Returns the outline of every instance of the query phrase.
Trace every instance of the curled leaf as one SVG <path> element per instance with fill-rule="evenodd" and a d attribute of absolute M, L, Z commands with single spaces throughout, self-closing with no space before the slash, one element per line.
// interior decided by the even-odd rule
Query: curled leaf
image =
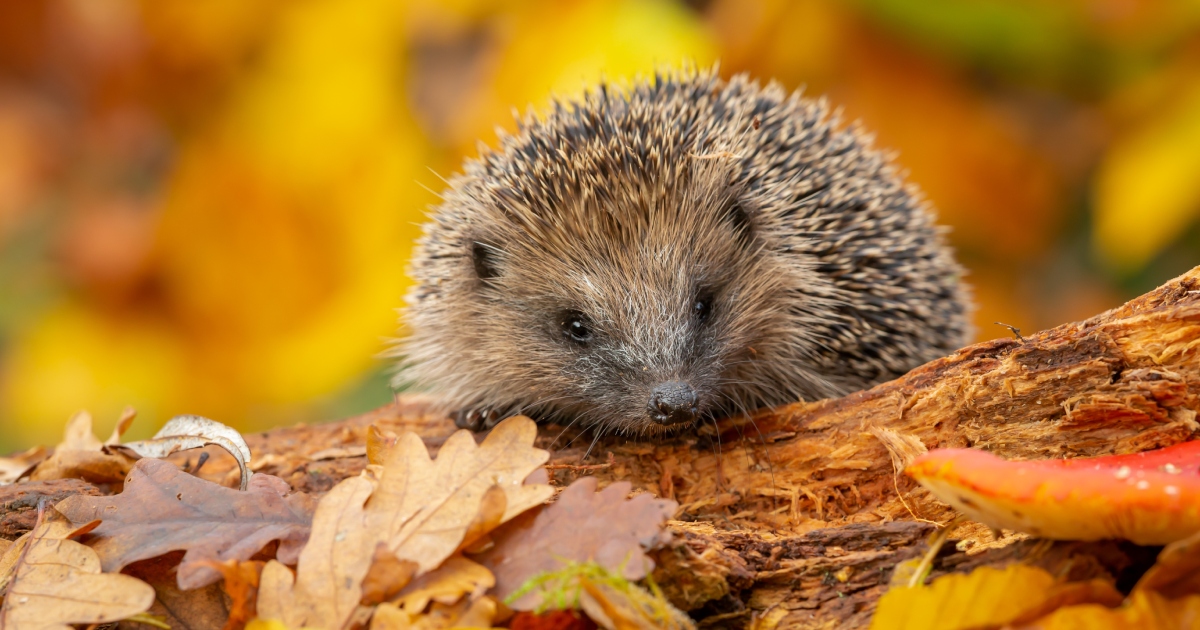
<path fill-rule="evenodd" d="M 244 491 L 248 486 L 251 473 L 248 466 L 252 456 L 248 446 L 240 433 L 228 426 L 204 417 L 195 415 L 180 415 L 169 420 L 151 439 L 123 444 L 110 443 L 105 446 L 108 451 L 128 452 L 138 457 L 163 458 L 178 451 L 200 448 L 212 444 L 220 447 L 230 453 L 238 463 L 240 474 L 240 488 Z"/>

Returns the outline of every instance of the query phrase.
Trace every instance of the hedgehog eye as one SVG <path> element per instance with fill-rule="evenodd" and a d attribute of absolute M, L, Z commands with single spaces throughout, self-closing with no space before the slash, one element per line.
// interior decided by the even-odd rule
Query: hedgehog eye
<path fill-rule="evenodd" d="M 471 255 L 474 270 L 478 278 L 482 280 L 488 280 L 494 278 L 498 275 L 492 250 L 485 244 L 478 242 L 472 242 Z"/>
<path fill-rule="evenodd" d="M 712 309 L 713 299 L 712 295 L 708 293 L 702 293 L 696 300 L 693 305 L 693 314 L 699 323 L 705 323 L 710 317 Z"/>
<path fill-rule="evenodd" d="M 590 340 L 593 335 L 586 317 L 577 311 L 567 311 L 563 316 L 560 325 L 565 336 L 570 340 L 581 345 L 586 345 Z"/>

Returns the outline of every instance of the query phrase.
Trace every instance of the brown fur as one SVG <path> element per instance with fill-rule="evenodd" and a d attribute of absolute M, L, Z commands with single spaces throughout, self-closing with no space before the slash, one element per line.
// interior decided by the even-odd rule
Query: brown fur
<path fill-rule="evenodd" d="M 969 298 L 959 279 L 961 274 L 927 205 L 858 128 L 843 128 L 824 104 L 738 77 L 726 82 L 711 72 L 680 71 L 637 82 L 625 90 L 603 84 L 577 101 L 558 101 L 546 114 L 525 117 L 518 131 L 465 165 L 464 173 L 452 178 L 420 241 L 410 270 L 416 281 L 404 313 L 410 334 L 397 349 L 403 364 L 397 381 L 435 389 L 451 410 L 489 411 L 491 419 L 521 412 L 544 418 L 577 421 L 608 431 L 644 434 L 662 430 L 645 413 L 650 389 L 666 381 L 685 381 L 697 392 L 702 416 L 846 393 L 890 379 L 959 347 L 967 340 Z M 593 336 L 586 346 L 571 341 L 561 327 L 572 311 L 585 317 Z M 711 297 L 711 314 L 702 321 L 695 313 L 697 298 Z M 468 425 L 489 415 L 460 415 Z"/>

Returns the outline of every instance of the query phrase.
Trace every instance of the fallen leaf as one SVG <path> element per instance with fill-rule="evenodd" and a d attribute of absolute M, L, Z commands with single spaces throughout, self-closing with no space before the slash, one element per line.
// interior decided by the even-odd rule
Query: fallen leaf
<path fill-rule="evenodd" d="M 176 572 L 184 552 L 172 552 L 165 555 L 132 564 L 121 572 L 139 579 L 153 587 L 155 594 L 155 602 L 147 613 L 163 618 L 170 628 L 185 630 L 214 629 L 224 627 L 232 612 L 229 598 L 219 582 L 204 587 L 184 591 L 179 588 Z M 131 626 L 138 630 L 144 630 L 139 626 Z"/>
<path fill-rule="evenodd" d="M 939 449 L 919 457 L 904 471 L 941 499 L 975 520 L 995 528 L 1007 528 L 1051 539 L 1094 540 L 1119 537 L 1144 545 L 1160 545 L 1183 539 L 1200 530 L 1200 440 L 1149 452 L 1128 455 L 1066 460 L 1007 461 L 977 449 Z"/>
<path fill-rule="evenodd" d="M 560 569 L 568 562 L 595 562 L 608 570 L 619 571 L 626 580 L 638 580 L 646 576 L 655 564 L 642 551 L 664 542 L 663 523 L 674 514 L 678 503 L 644 494 L 627 499 L 631 487 L 628 482 L 614 483 L 600 492 L 595 491 L 597 483 L 594 477 L 584 477 L 573 483 L 561 493 L 553 504 L 493 532 L 494 546 L 477 558 L 497 576 L 495 592 L 500 597 L 507 597 L 538 573 Z M 511 605 L 516 610 L 531 610 L 539 601 L 534 594 L 529 594 Z"/>
<path fill-rule="evenodd" d="M 246 490 L 251 477 L 248 465 L 251 459 L 251 453 L 244 439 L 238 431 L 223 424 L 201 416 L 191 415 L 181 415 L 170 419 L 151 439 L 123 444 L 117 444 L 115 438 L 105 445 L 107 451 L 129 452 L 139 457 L 162 459 L 178 451 L 201 448 L 210 444 L 221 447 L 232 455 L 238 463 L 240 474 L 240 490 Z"/>
<path fill-rule="evenodd" d="M 38 464 L 48 456 L 45 447 L 37 446 L 15 455 L 7 457 L 0 457 L 0 485 L 12 484 L 31 472 Z"/>
<path fill-rule="evenodd" d="M 585 576 L 580 581 L 580 604 L 583 611 L 600 626 L 608 630 L 694 630 L 696 626 L 692 620 L 665 600 L 660 594 L 656 597 L 632 583 L 609 580 L 594 580 Z"/>
<path fill-rule="evenodd" d="M 370 464 L 381 465 L 394 447 L 399 437 L 393 431 L 385 431 L 381 429 L 376 425 L 372 424 L 368 429 L 366 441 L 366 455 Z"/>
<path fill-rule="evenodd" d="M 261 576 L 257 615 L 259 619 L 281 621 L 289 628 L 299 628 L 306 625 L 333 630 L 341 627 L 352 614 L 362 598 L 362 582 L 368 570 L 380 533 L 365 526 L 364 504 L 376 485 L 370 468 L 361 475 L 343 480 L 320 500 L 313 517 L 311 534 L 299 557 L 296 574 L 278 561 L 268 561 Z"/>
<path fill-rule="evenodd" d="M 69 624 L 97 624 L 117 621 L 148 610 L 156 598 L 152 587 L 133 577 L 117 574 L 102 574 L 99 557 L 89 547 L 68 538 L 87 530 L 76 526 L 52 508 L 46 508 L 41 522 L 29 535 L 29 540 L 16 564 L 14 575 L 0 607 L 0 627 L 28 629 L 69 629 Z"/>
<path fill-rule="evenodd" d="M 30 480 L 49 480 L 71 478 L 78 478 L 97 484 L 120 484 L 133 465 L 134 459 L 126 455 L 103 452 L 104 444 L 93 434 L 92 417 L 87 411 L 79 411 L 68 421 L 63 440 L 49 457 L 39 463 L 29 475 Z M 126 427 L 129 422 L 119 422 L 117 426 L 118 432 L 124 423 Z"/>
<path fill-rule="evenodd" d="M 497 616 L 498 604 L 488 596 L 473 600 L 465 600 L 451 605 L 435 603 L 427 614 L 411 614 L 390 603 L 382 604 L 376 608 L 369 630 L 437 630 L 445 628 L 491 628 Z"/>
<path fill-rule="evenodd" d="M 422 572 L 434 569 L 463 545 L 468 531 L 477 536 L 487 533 L 476 520 L 487 491 L 495 485 L 502 489 L 506 499 L 504 513 L 490 525 L 498 525 L 543 502 L 553 495 L 553 487 L 522 482 L 549 458 L 547 451 L 532 446 L 537 433 L 536 424 L 528 418 L 520 416 L 504 420 L 477 446 L 470 431 L 457 431 L 443 444 L 435 461 L 430 458 L 422 440 L 415 433 L 404 433 L 387 456 L 379 486 L 372 495 L 367 510 L 368 526 L 385 533 L 384 539 L 397 557 L 418 563 Z"/>
<path fill-rule="evenodd" d="M 418 564 L 418 575 L 437 568 L 473 536 L 483 536 L 491 528 L 543 501 L 554 493 L 550 486 L 525 484 L 524 480 L 548 458 L 548 452 L 533 447 L 537 427 L 529 418 L 515 417 L 500 423 L 478 447 L 468 431 L 458 431 L 444 443 L 436 460 L 431 460 L 421 439 L 411 432 L 401 436 L 381 466 L 369 465 L 360 476 L 344 480 L 322 498 L 317 507 L 309 540 L 300 554 L 295 573 L 274 560 L 264 567 L 259 596 L 259 619 L 279 619 L 290 627 L 310 626 L 339 629 L 349 621 L 366 594 L 369 599 L 395 586 L 373 582 L 369 594 L 363 588 L 374 558 L 387 558 L 376 551 L 383 542 L 394 557 L 387 562 L 408 561 Z"/>
<path fill-rule="evenodd" d="M 1097 604 L 1064 607 L 1030 624 L 1016 627 L 1025 630 L 1123 630 L 1134 628 L 1141 630 L 1188 630 L 1196 628 L 1200 617 L 1200 594 L 1172 600 L 1151 590 L 1135 589 L 1121 607 L 1113 608 Z"/>
<path fill-rule="evenodd" d="M 135 561 L 151 558 L 175 550 L 187 550 L 178 571 L 178 585 L 183 590 L 200 587 L 220 580 L 220 573 L 198 561 L 248 560 L 271 541 L 278 540 L 283 548 L 301 544 L 307 536 L 313 508 L 309 495 L 291 493 L 287 483 L 273 476 L 259 474 L 252 478 L 247 492 L 240 492 L 184 473 L 168 462 L 155 459 L 142 459 L 136 463 L 122 494 L 106 497 L 73 496 L 60 503 L 57 508 L 74 523 L 103 518 L 103 522 L 92 534 L 89 544 L 100 555 L 105 572 L 115 572 Z"/>
<path fill-rule="evenodd" d="M 263 562 L 229 560 L 224 562 L 203 561 L 199 563 L 219 572 L 223 579 L 223 589 L 230 601 L 228 616 L 223 630 L 234 630 L 242 627 L 254 616 L 260 577 L 264 564 Z"/>
<path fill-rule="evenodd" d="M 1121 596 L 1111 585 L 1098 581 L 1083 587 L 1068 583 L 1059 583 L 1047 572 L 1039 568 L 1021 564 L 1014 564 L 1002 569 L 984 566 L 966 574 L 953 574 L 940 577 L 928 585 L 890 588 L 883 596 L 872 619 L 871 628 L 894 630 L 962 630 L 981 627 L 998 627 L 1018 620 L 1033 612 L 1044 613 L 1048 602 L 1074 603 L 1081 601 L 1096 601 L 1109 605 L 1120 604 Z M 1062 597 L 1068 592 L 1073 599 Z"/>
<path fill-rule="evenodd" d="M 363 580 L 361 604 L 367 606 L 376 605 L 391 599 L 408 585 L 418 570 L 417 563 L 396 558 L 383 542 L 377 545 L 367 573 Z"/>
<path fill-rule="evenodd" d="M 495 579 L 491 572 L 483 566 L 460 556 L 455 556 L 450 558 L 435 570 L 421 576 L 412 582 L 399 593 L 394 603 L 412 614 L 421 613 L 431 601 L 443 604 L 455 604 L 465 596 L 474 593 L 481 593 L 494 585 Z"/>

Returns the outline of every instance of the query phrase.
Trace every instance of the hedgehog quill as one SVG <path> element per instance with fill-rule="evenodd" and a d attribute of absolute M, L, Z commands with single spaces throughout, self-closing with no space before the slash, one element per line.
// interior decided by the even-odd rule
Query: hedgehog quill
<path fill-rule="evenodd" d="M 863 131 L 842 125 L 824 103 L 740 76 L 724 81 L 712 71 L 664 72 L 622 88 L 603 84 L 575 100 L 554 102 L 546 113 L 528 116 L 492 150 L 466 162 L 462 173 L 451 178 L 419 241 L 410 270 L 415 282 L 402 313 L 409 333 L 395 350 L 402 358 L 398 381 L 434 391 L 460 427 L 481 430 L 514 413 L 632 435 L 661 434 L 722 414 L 845 394 L 891 379 L 966 343 L 970 300 L 957 265 L 930 208 Z"/>

